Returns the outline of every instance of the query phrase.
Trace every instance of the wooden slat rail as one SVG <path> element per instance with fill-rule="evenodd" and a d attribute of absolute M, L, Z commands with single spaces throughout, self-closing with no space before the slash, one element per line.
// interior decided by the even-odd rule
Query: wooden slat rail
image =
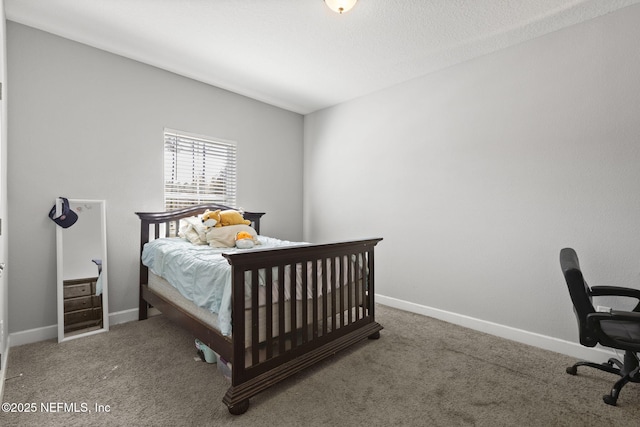
<path fill-rule="evenodd" d="M 244 315 L 233 316 L 233 350 L 236 363 L 232 365 L 232 385 L 231 390 L 272 370 L 362 327 L 366 323 L 375 323 L 373 299 L 374 287 L 373 254 L 374 247 L 382 239 L 369 239 L 349 242 L 290 247 L 267 250 L 255 250 L 224 255 L 232 266 L 232 295 L 233 313 L 244 313 L 246 289 L 251 291 L 250 299 L 252 308 L 251 325 L 245 325 Z M 272 322 L 265 324 L 266 336 L 262 342 L 259 337 L 258 290 L 256 286 L 260 274 L 264 279 L 265 295 L 267 319 L 277 318 L 278 328 L 274 330 Z M 296 300 L 296 275 L 300 270 L 301 317 L 297 317 Z M 274 278 L 277 278 L 276 293 L 278 297 L 277 313 L 271 313 Z M 285 330 L 287 308 L 292 331 Z M 250 343 L 245 342 L 246 329 L 250 327 Z M 244 355 L 246 347 L 252 349 L 246 358 L 238 356 Z M 287 290 L 290 297 L 286 302 L 282 300 Z M 285 277 L 288 273 L 290 279 L 285 287 Z M 308 298 L 311 302 L 311 311 L 307 307 Z M 322 303 L 317 303 L 322 295 Z M 309 296 L 307 288 L 312 289 Z M 246 283 L 248 277 L 252 282 Z M 235 398 L 238 402 L 242 397 Z M 265 388 L 271 384 L 265 383 Z"/>

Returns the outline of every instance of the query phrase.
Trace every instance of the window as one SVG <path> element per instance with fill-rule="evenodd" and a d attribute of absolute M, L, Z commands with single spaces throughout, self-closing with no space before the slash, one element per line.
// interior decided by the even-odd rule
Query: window
<path fill-rule="evenodd" d="M 165 205 L 166 211 L 187 207 L 192 205 L 211 202 L 219 203 L 229 206 L 236 206 L 236 143 L 190 134 L 184 132 L 165 129 L 164 134 L 164 186 Z"/>

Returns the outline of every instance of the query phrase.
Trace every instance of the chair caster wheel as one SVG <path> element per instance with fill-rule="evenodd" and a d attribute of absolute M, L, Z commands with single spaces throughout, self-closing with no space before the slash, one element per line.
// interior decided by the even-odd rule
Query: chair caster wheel
<path fill-rule="evenodd" d="M 228 411 L 233 415 L 241 415 L 243 414 L 248 410 L 249 406 L 249 399 L 246 399 L 233 406 L 228 406 Z"/>
<path fill-rule="evenodd" d="M 612 406 L 616 406 L 617 400 L 618 399 L 610 395 L 604 395 L 603 398 L 604 403 L 605 403 Z"/>
<path fill-rule="evenodd" d="M 571 375 L 577 375 L 577 367 L 573 366 L 566 368 L 566 372 Z"/>

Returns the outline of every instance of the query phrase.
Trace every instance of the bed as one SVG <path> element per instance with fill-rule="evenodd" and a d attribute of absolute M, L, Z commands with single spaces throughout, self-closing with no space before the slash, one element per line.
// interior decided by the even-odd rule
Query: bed
<path fill-rule="evenodd" d="M 176 235 L 185 220 L 192 219 L 208 210 L 233 209 L 219 204 L 205 204 L 168 212 L 136 212 L 141 221 L 141 241 L 139 320 L 147 319 L 150 305 L 192 333 L 195 338 L 207 346 L 229 363 L 231 384 L 223 399 L 230 413 L 238 416 L 247 411 L 251 397 L 296 373 L 362 340 L 379 338 L 382 326 L 375 321 L 374 284 L 374 248 L 382 238 L 376 238 L 321 244 L 287 242 L 260 235 L 260 221 L 264 213 L 243 211 L 243 216 L 255 231 L 259 244 L 252 249 L 212 249 L 225 263 L 215 262 L 219 268 L 226 268 L 226 282 L 210 286 L 221 287 L 220 294 L 215 300 L 219 305 L 217 309 L 203 305 L 190 294 L 185 297 L 176 284 L 157 272 L 147 253 L 153 245 L 161 246 L 168 242 L 185 245 Z M 202 274 L 195 281 L 200 288 L 205 279 Z M 198 248 L 203 252 L 209 248 Z"/>

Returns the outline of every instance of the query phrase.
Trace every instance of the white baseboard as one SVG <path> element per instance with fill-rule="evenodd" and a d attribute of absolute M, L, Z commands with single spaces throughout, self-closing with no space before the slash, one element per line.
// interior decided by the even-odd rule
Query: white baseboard
<path fill-rule="evenodd" d="M 9 334 L 10 344 L 13 347 L 57 338 L 58 331 L 57 324 L 23 331 L 15 332 Z"/>
<path fill-rule="evenodd" d="M 438 309 L 382 295 L 376 294 L 375 298 L 377 303 L 406 311 L 431 317 L 454 324 L 503 338 L 577 358 L 596 362 L 619 356 L 612 350 L 599 347 L 589 348 L 579 344 L 499 324 L 482 320 L 459 314 Z"/>
<path fill-rule="evenodd" d="M 111 326 L 138 320 L 138 312 L 139 312 L 138 308 L 134 308 L 136 309 L 131 309 L 113 313 L 109 313 L 109 322 Z"/>
<path fill-rule="evenodd" d="M 49 326 L 32 329 L 24 331 L 16 332 L 9 334 L 11 346 L 16 346 L 38 342 L 50 339 L 57 339 L 58 333 L 57 323 Z M 131 321 L 138 320 L 138 308 L 111 313 L 109 315 L 109 326 L 111 326 Z"/>
<path fill-rule="evenodd" d="M 478 319 L 463 315 L 381 295 L 376 294 L 376 301 L 381 304 L 406 311 L 431 317 L 485 333 L 567 355 L 575 358 L 595 361 L 604 360 L 618 355 L 609 349 L 598 347 L 588 348 L 579 344 L 499 324 Z M 12 333 L 9 336 L 10 346 L 17 346 L 57 338 L 57 325 L 50 326 Z M 138 320 L 138 308 L 113 313 L 110 313 L 109 318 L 110 326 Z M 154 315 L 151 310 L 149 315 Z M 2 372 L 6 371 L 3 366 Z"/>

